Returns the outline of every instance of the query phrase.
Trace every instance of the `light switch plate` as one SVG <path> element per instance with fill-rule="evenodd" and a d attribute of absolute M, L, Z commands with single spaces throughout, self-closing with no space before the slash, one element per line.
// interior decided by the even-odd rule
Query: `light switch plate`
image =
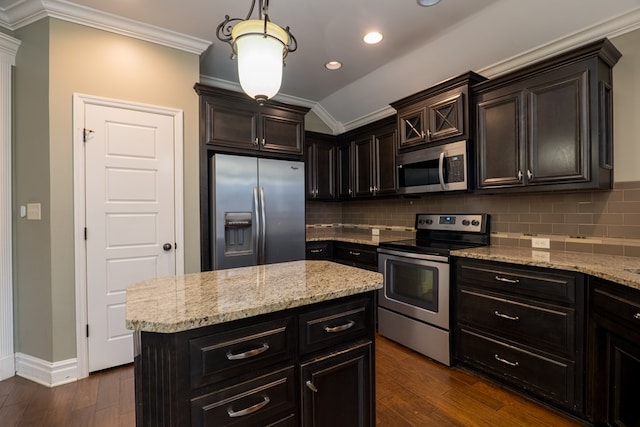
<path fill-rule="evenodd" d="M 550 247 L 550 239 L 548 238 L 532 238 L 532 248 L 549 249 Z"/>

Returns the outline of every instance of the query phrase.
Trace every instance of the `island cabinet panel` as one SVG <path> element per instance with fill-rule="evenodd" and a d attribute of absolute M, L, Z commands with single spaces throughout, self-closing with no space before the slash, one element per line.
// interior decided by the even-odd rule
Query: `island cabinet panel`
<path fill-rule="evenodd" d="M 359 421 L 354 424 L 336 424 L 371 426 L 375 425 L 373 344 L 375 331 L 374 291 L 277 312 L 174 333 L 135 332 L 135 359 L 136 420 L 138 426 L 322 426 L 328 418 L 345 411 Z M 306 405 L 313 401 L 310 413 Z"/>
<path fill-rule="evenodd" d="M 505 263 L 461 258 L 456 260 L 455 322 L 454 353 L 458 360 L 484 373 L 576 415 L 584 416 L 584 358 L 585 336 L 584 332 L 586 287 L 584 275 L 579 273 L 535 267 L 528 267 Z"/>
<path fill-rule="evenodd" d="M 593 423 L 628 427 L 640 425 L 640 408 L 638 404 L 638 379 L 640 379 L 640 290 L 624 287 L 606 280 L 591 277 L 589 282 L 590 318 L 589 323 L 588 370 L 590 376 L 587 389 L 588 417 Z"/>
<path fill-rule="evenodd" d="M 304 133 L 304 116 L 308 112 L 308 108 L 270 101 L 261 105 L 243 94 L 196 83 L 195 88 L 200 97 L 200 131 L 203 150 L 211 149 L 219 152 L 242 153 L 253 155 L 262 154 L 274 157 L 299 158 L 303 155 Z"/>
<path fill-rule="evenodd" d="M 374 406 L 372 353 L 373 349 L 371 341 L 364 341 L 337 352 L 333 352 L 321 357 L 315 358 L 303 363 L 300 367 L 300 372 L 302 395 L 301 413 L 302 425 L 307 426 L 337 426 L 364 427 L 374 425 Z"/>
<path fill-rule="evenodd" d="M 610 189 L 612 185 L 612 68 L 621 55 L 607 39 L 578 48 L 573 51 L 473 86 L 474 101 L 477 106 L 477 185 L 480 190 L 540 191 L 545 190 Z"/>

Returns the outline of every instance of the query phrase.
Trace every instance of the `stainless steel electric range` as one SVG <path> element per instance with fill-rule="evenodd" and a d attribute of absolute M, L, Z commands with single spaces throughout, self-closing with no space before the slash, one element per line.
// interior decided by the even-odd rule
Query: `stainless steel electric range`
<path fill-rule="evenodd" d="M 489 245 L 490 239 L 489 214 L 427 214 L 416 214 L 416 239 L 380 243 L 378 250 L 378 267 L 384 278 L 384 285 L 380 292 L 378 301 L 378 326 L 380 334 L 446 365 L 451 366 L 450 311 L 451 282 L 450 255 L 451 250 Z"/>

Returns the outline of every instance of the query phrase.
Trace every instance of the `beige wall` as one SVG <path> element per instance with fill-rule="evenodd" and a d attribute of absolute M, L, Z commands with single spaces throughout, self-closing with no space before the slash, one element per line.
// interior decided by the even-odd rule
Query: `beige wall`
<path fill-rule="evenodd" d="M 72 99 L 73 92 L 180 109 L 184 111 L 184 164 L 185 268 L 187 272 L 200 271 L 199 246 L 198 137 L 198 98 L 192 87 L 199 79 L 199 59 L 197 55 L 55 19 L 46 19 L 19 30 L 18 38 L 25 40 L 36 32 L 38 43 L 48 45 L 48 70 L 34 55 L 23 59 L 22 67 L 16 67 L 16 76 L 22 84 L 16 86 L 16 98 L 20 98 L 24 108 L 16 111 L 16 147 L 26 144 L 33 146 L 32 152 L 48 153 L 49 158 L 43 159 L 41 168 L 33 169 L 27 156 L 16 157 L 16 204 L 23 204 L 32 199 L 43 203 L 43 220 L 39 222 L 19 220 L 17 227 L 18 246 L 23 249 L 17 259 L 16 289 L 39 288 L 49 296 L 42 304 L 48 311 L 33 311 L 34 292 L 17 301 L 17 323 L 31 330 L 38 324 L 51 325 L 44 343 L 33 338 L 19 325 L 17 351 L 47 360 L 58 361 L 75 357 L 75 284 L 74 279 Z M 36 283 L 22 280 L 28 267 L 28 253 L 35 249 L 51 259 L 45 267 L 49 277 Z M 36 91 L 22 73 L 33 73 L 32 68 L 41 68 L 42 89 Z M 44 228 L 44 236 L 32 239 L 22 239 L 20 231 Z M 19 132 L 36 132 L 29 126 L 49 134 L 33 140 Z M 44 110 L 40 120 L 32 120 L 30 111 L 34 106 Z M 47 21 L 49 26 L 48 34 L 39 30 Z M 26 45 L 24 41 L 17 57 L 22 57 Z"/>

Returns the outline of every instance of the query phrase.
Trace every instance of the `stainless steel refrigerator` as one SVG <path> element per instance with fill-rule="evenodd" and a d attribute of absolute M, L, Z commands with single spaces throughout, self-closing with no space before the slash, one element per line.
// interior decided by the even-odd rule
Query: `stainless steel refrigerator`
<path fill-rule="evenodd" d="M 304 162 L 268 159 L 220 154 L 215 154 L 212 158 L 212 196 L 214 216 L 212 248 L 214 270 L 298 260 L 305 258 L 305 189 Z"/>

